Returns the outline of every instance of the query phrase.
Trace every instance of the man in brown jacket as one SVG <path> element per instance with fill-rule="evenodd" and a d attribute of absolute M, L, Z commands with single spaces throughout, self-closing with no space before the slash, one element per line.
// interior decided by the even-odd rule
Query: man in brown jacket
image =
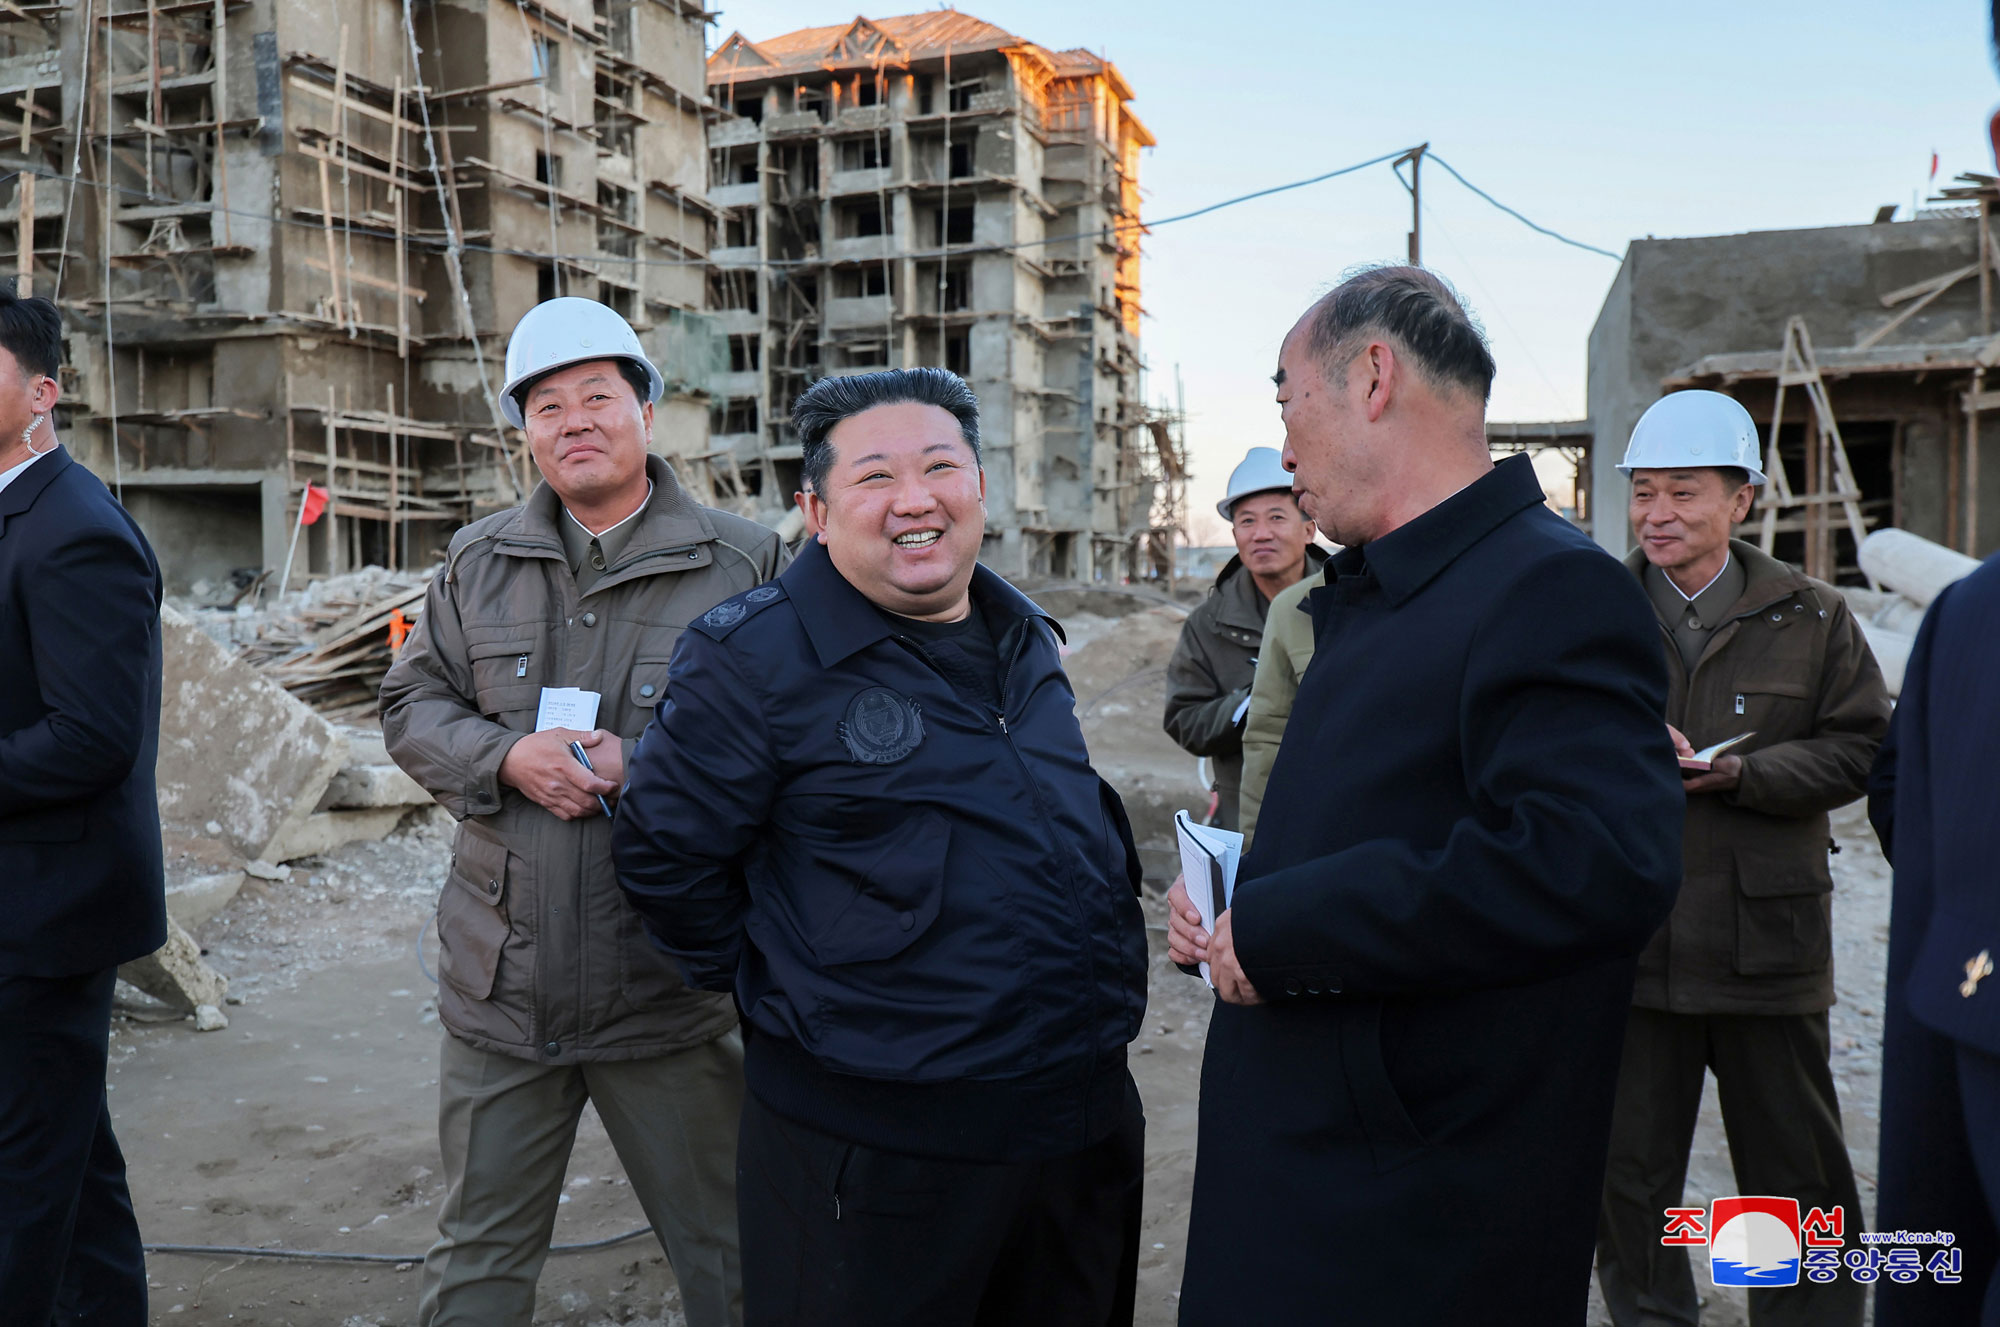
<path fill-rule="evenodd" d="M 1641 957 L 1618 1085 L 1597 1255 L 1603 1297 L 1617 1326 L 1697 1323 L 1699 1306 L 1685 1246 L 1663 1244 L 1669 1207 L 1679 1207 L 1706 1068 L 1716 1076 L 1739 1194 L 1797 1198 L 1801 1215 L 1842 1213 L 1839 1235 L 1851 1243 L 1863 1220 L 1829 1066 L 1828 1009 L 1833 1002 L 1828 811 L 1858 798 L 1889 721 L 1890 703 L 1878 667 L 1841 593 L 1730 537 L 1762 483 L 1756 427 L 1739 403 L 1718 393 L 1691 391 L 1664 397 L 1639 421 L 1622 469 L 1632 480 L 1630 516 L 1639 548 L 1627 561 L 1655 604 L 1669 670 L 1668 722 L 1680 755 L 1743 735 L 1705 771 L 1685 771 L 1684 882 L 1673 912 Z M 1766 1269 L 1770 1286 L 1748 1293 L 1754 1327 L 1859 1327 L 1866 1289 L 1845 1274 L 1814 1284 L 1794 1266 Z"/>
<path fill-rule="evenodd" d="M 597 302 L 568 297 L 531 309 L 511 337 L 502 410 L 524 428 L 543 480 L 523 506 L 474 522 L 454 538 L 421 617 L 383 683 L 381 709 L 389 753 L 462 823 L 439 905 L 440 1139 L 446 1185 L 438 1242 L 426 1258 L 420 1324 L 528 1325 L 581 1108 L 592 1101 L 673 1267 L 691 1327 L 741 1322 L 734 1175 L 742 1050 L 729 997 L 688 990 L 620 895 L 611 861 L 608 801 L 617 796 L 631 752 L 666 689 L 669 659 L 682 628 L 717 603 L 771 578 L 790 560 L 774 531 L 695 503 L 648 445 L 662 380 L 623 318 Z M 539 716 L 553 688 L 596 697 L 595 718 Z M 586 749 L 594 774 L 569 753 L 572 740 Z"/>
<path fill-rule="evenodd" d="M 1238 553 L 1220 572 L 1208 597 L 1189 614 L 1168 666 L 1169 692 L 1163 722 L 1166 733 L 1191 754 L 1212 759 L 1217 802 L 1210 823 L 1225 829 L 1238 829 L 1239 789 L 1244 760 L 1241 736 L 1269 604 L 1273 596 L 1324 566 L 1328 553 L 1314 543 L 1315 527 L 1292 496 L 1291 479 L 1274 448 L 1251 448 L 1233 472 L 1217 512 L 1230 522 Z"/>

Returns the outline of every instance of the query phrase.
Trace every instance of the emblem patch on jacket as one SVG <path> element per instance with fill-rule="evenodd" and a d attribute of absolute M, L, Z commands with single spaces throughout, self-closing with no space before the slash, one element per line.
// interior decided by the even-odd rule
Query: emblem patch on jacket
<path fill-rule="evenodd" d="M 748 611 L 743 604 L 738 602 L 724 602 L 709 610 L 704 616 L 703 621 L 709 626 L 720 629 L 731 626 L 745 617 Z"/>
<path fill-rule="evenodd" d="M 766 583 L 751 590 L 744 596 L 746 602 L 753 604 L 762 604 L 775 598 L 782 593 L 780 587 Z"/>
<path fill-rule="evenodd" d="M 870 687 L 858 693 L 850 703 L 839 729 L 840 738 L 855 760 L 865 764 L 889 764 L 903 759 L 916 749 L 923 739 L 921 712 L 916 702 L 887 687 Z"/>

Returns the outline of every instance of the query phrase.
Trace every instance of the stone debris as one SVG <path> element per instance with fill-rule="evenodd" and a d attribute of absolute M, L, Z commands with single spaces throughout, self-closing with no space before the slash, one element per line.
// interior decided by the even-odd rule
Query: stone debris
<path fill-rule="evenodd" d="M 118 977 L 157 1000 L 184 1013 L 196 1015 L 196 1030 L 206 1031 L 228 1026 L 220 1010 L 228 995 L 228 981 L 205 963 L 200 948 L 185 928 L 169 918 L 167 943 L 152 955 L 120 966 Z M 205 1019 L 199 1012 L 206 1006 L 211 1012 Z"/>
<path fill-rule="evenodd" d="M 346 742 L 337 729 L 255 669 L 231 657 L 190 618 L 169 607 L 161 611 L 165 660 L 157 782 L 162 825 L 170 832 L 195 827 L 226 842 L 240 859 L 284 860 L 272 847 L 315 810 L 329 782 L 347 761 Z"/>

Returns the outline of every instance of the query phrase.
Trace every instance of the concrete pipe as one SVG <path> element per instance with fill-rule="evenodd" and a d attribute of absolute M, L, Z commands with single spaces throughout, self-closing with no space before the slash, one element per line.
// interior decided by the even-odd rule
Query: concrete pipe
<path fill-rule="evenodd" d="M 1884 629 L 1862 621 L 1861 628 L 1882 673 L 1886 687 L 1892 696 L 1900 695 L 1910 653 L 1914 644 L 1914 635 Z"/>
<path fill-rule="evenodd" d="M 1977 568 L 1977 560 L 1900 529 L 1883 528 L 1868 535 L 1858 550 L 1861 569 L 1877 582 L 1899 593 L 1926 608 L 1944 588 Z"/>

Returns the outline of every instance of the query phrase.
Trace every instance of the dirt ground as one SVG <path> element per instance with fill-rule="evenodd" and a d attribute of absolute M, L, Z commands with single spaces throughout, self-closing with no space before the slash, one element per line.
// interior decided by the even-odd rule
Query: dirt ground
<path fill-rule="evenodd" d="M 385 1254 L 400 1261 L 362 1264 L 282 1262 L 244 1256 L 156 1253 L 148 1260 L 156 1323 L 376 1327 L 414 1323 L 422 1252 L 432 1240 L 442 1187 L 435 1138 L 437 1028 L 433 983 L 435 938 L 427 931 L 448 858 L 449 822 L 422 814 L 389 839 L 294 864 L 293 877 L 248 891 L 198 933 L 212 963 L 234 982 L 228 1029 L 197 1035 L 189 1023 L 116 1022 L 109 1085 L 142 1230 L 147 1241 Z M 1166 658 L 1180 619 L 1176 610 L 1135 601 L 1129 618 L 1064 615 L 1075 651 L 1069 665 L 1096 763 L 1126 795 L 1153 877 L 1171 871 L 1170 812 L 1201 798 L 1192 762 L 1158 732 Z M 1149 1011 L 1131 1061 L 1149 1116 L 1138 1322 L 1159 1327 L 1174 1322 L 1194 1155 L 1198 1075 L 1210 1001 L 1206 988 L 1164 962 L 1161 903 L 1147 899 L 1155 951 Z M 1840 1001 L 1833 1014 L 1834 1066 L 1865 1202 L 1872 1209 L 1888 873 L 1857 806 L 1838 815 L 1835 908 Z M 614 1323 L 664 1327 L 683 1322 L 669 1268 L 650 1234 L 612 1247 L 551 1257 L 542 1278 L 536 1321 L 590 1327 Z M 644 1225 L 598 1120 L 586 1109 L 553 1238 L 559 1243 L 593 1242 Z M 1712 1090 L 1704 1106 L 1689 1183 L 1690 1203 L 1735 1192 Z M 1712 1291 L 1706 1323 L 1734 1327 L 1746 1322 L 1741 1298 Z M 1605 1321 L 1593 1297 L 1591 1323 Z"/>

